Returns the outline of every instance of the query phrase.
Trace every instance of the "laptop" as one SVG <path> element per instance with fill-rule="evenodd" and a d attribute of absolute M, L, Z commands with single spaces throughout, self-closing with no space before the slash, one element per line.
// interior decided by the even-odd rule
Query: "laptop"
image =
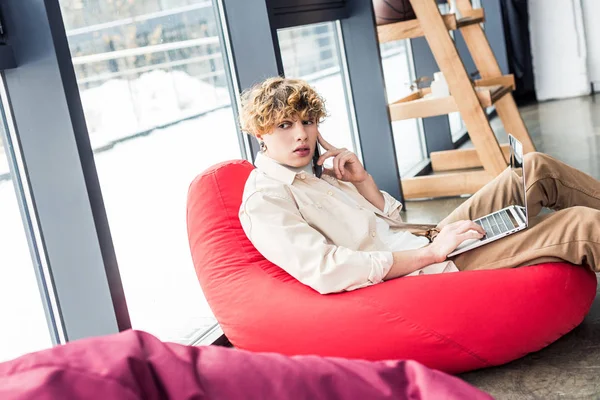
<path fill-rule="evenodd" d="M 473 221 L 485 229 L 486 235 L 480 239 L 473 239 L 467 240 L 457 247 L 448 257 L 452 257 L 462 253 L 479 247 L 525 229 L 528 227 L 528 215 L 526 199 L 525 172 L 523 161 L 523 155 L 522 144 L 513 136 L 509 134 L 510 160 L 510 166 L 513 176 L 513 184 L 522 186 L 522 194 L 517 195 L 515 203 L 503 209 L 477 219 Z M 514 188 L 516 193 L 519 193 L 518 188 Z"/>

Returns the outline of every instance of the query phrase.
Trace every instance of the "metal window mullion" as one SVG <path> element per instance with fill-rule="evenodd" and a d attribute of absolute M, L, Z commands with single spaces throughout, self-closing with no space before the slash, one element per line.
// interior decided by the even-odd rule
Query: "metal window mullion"
<path fill-rule="evenodd" d="M 345 49 L 345 45 L 343 41 L 343 35 L 340 21 L 339 20 L 335 22 L 335 41 L 337 45 L 337 52 L 341 66 L 340 71 L 342 78 L 345 102 L 346 104 L 347 113 L 349 120 L 351 138 L 354 149 L 361 162 L 364 162 L 363 158 L 362 149 L 360 145 L 360 140 L 358 136 L 358 128 L 356 118 L 356 113 L 354 107 L 354 101 L 352 97 L 352 92 L 350 89 L 350 84 L 347 60 Z"/>
<path fill-rule="evenodd" d="M 220 36 L 223 58 L 225 74 L 230 96 L 232 109 L 235 121 L 239 121 L 239 115 L 241 108 L 241 104 L 240 91 L 234 61 L 228 26 L 224 11 L 223 0 L 214 0 L 213 7 L 215 14 L 215 19 Z M 242 157 L 247 160 L 252 161 L 252 149 L 249 137 L 241 131 L 239 124 L 236 123 L 236 135 L 238 139 Z"/>
<path fill-rule="evenodd" d="M 264 0 L 218 0 L 219 12 L 221 24 L 227 32 L 225 40 L 235 82 L 232 85 L 236 93 L 236 106 L 239 113 L 239 93 L 268 77 L 279 75 L 283 73 L 279 45 L 277 41 L 277 32 L 271 27 L 269 11 Z M 243 138 L 245 147 L 248 151 L 247 157 L 251 162 L 259 152 L 258 142 L 249 138 Z"/>
<path fill-rule="evenodd" d="M 61 344 L 66 342 L 66 333 L 52 279 L 51 273 L 48 267 L 48 262 L 42 244 L 43 242 L 39 225 L 35 211 L 31 189 L 28 184 L 26 169 L 22 157 L 21 148 L 10 109 L 10 101 L 6 89 L 4 77 L 4 72 L 0 72 L 0 97 L 2 104 L 0 119 L 4 126 L 1 130 L 4 136 L 5 151 L 22 219 L 35 274 L 49 331 L 50 340 L 53 345 Z M 25 268 L 26 266 L 15 265 L 14 268 Z"/>

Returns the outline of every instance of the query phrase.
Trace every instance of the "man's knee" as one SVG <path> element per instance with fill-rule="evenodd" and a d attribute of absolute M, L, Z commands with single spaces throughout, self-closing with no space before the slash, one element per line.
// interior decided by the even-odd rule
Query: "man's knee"
<path fill-rule="evenodd" d="M 545 175 L 551 174 L 553 167 L 552 167 L 555 163 L 555 159 L 548 155 L 540 152 L 531 152 L 524 155 L 524 165 L 526 173 L 528 179 Z"/>
<path fill-rule="evenodd" d="M 600 221 L 600 211 L 591 208 L 580 206 L 571 207 L 552 213 L 548 215 L 540 216 L 541 221 L 538 223 L 534 222 L 530 227 L 536 230 L 538 236 L 549 237 L 557 243 L 565 243 L 575 241 L 587 241 L 593 239 L 600 239 L 596 237 L 596 227 Z"/>
<path fill-rule="evenodd" d="M 551 162 L 554 160 L 552 157 L 544 153 L 540 152 L 529 152 L 524 155 L 524 161 L 526 164 L 537 163 L 542 163 L 540 164 Z"/>
<path fill-rule="evenodd" d="M 591 229 L 597 227 L 600 220 L 600 211 L 589 207 L 581 206 L 573 206 L 575 207 L 570 207 L 563 210 L 565 214 L 565 222 L 577 226 L 587 226 Z"/>
<path fill-rule="evenodd" d="M 590 219 L 598 218 L 600 215 L 600 210 L 595 209 L 590 207 L 582 206 L 575 206 L 565 209 L 570 211 L 571 213 L 575 215 L 580 216 L 583 218 L 592 218 Z"/>

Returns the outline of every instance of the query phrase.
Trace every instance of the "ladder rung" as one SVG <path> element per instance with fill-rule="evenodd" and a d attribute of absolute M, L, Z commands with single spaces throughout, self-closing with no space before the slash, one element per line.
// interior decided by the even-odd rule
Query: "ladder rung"
<path fill-rule="evenodd" d="M 378 37 L 379 43 L 383 43 L 393 41 L 404 39 L 411 39 L 423 36 L 424 34 L 418 19 L 416 19 L 377 26 Z M 455 30 L 465 26 L 481 23 L 485 21 L 484 10 L 481 8 L 477 8 L 465 13 L 461 19 L 457 19 L 455 14 L 449 14 L 441 15 L 448 30 Z"/>

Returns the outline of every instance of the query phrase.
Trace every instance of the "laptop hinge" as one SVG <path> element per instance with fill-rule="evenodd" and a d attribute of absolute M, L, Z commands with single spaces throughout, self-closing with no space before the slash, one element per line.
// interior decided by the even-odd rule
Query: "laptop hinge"
<path fill-rule="evenodd" d="M 514 207 L 517 212 L 518 215 L 521 221 L 521 223 L 525 224 L 527 223 L 526 218 L 524 212 L 523 214 L 522 206 L 516 206 Z"/>

